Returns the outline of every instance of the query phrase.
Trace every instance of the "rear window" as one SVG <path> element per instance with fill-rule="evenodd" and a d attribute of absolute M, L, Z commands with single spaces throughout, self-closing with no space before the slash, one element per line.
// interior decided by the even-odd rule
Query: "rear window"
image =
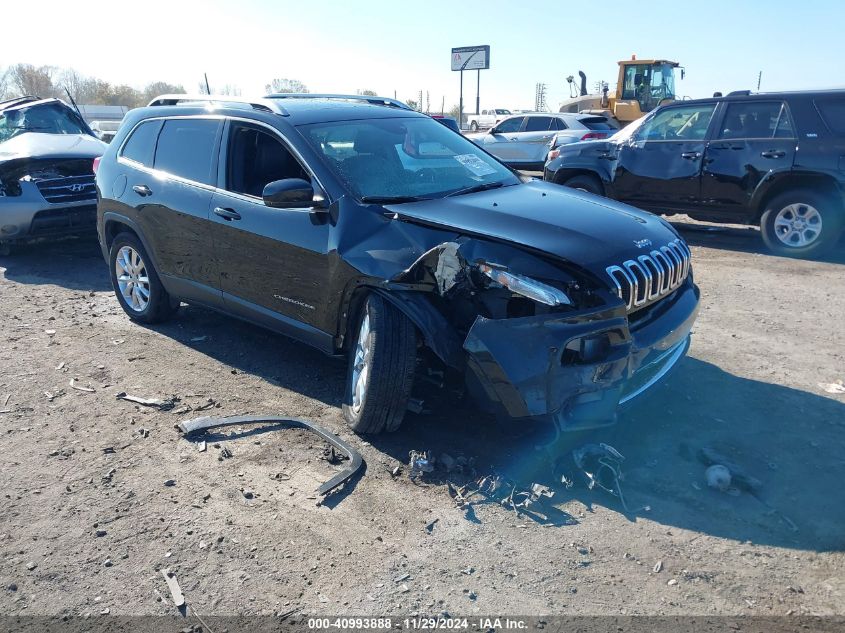
<path fill-rule="evenodd" d="M 147 121 L 138 126 L 132 133 L 122 149 L 121 156 L 139 163 L 148 167 L 152 166 L 154 150 L 156 141 L 161 124 L 161 121 Z"/>
<path fill-rule="evenodd" d="M 594 117 L 590 118 L 583 118 L 578 121 L 587 128 L 591 130 L 604 131 L 614 130 L 618 129 L 612 125 L 603 117 Z"/>
<path fill-rule="evenodd" d="M 840 135 L 845 135 L 845 99 L 825 99 L 815 101 L 818 110 L 828 128 L 834 133 Z"/>
<path fill-rule="evenodd" d="M 200 119 L 172 119 L 165 122 L 159 137 L 155 157 L 155 168 L 186 179 L 206 184 L 212 184 L 212 161 L 217 133 L 220 124 L 218 120 Z"/>

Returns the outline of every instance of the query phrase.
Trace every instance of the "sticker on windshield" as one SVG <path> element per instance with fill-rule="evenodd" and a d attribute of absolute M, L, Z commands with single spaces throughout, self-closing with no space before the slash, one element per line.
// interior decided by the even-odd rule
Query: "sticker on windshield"
<path fill-rule="evenodd" d="M 483 176 L 495 173 L 496 170 L 482 160 L 475 154 L 465 154 L 463 155 L 455 155 L 454 159 L 460 163 L 474 174 L 478 176 Z"/>

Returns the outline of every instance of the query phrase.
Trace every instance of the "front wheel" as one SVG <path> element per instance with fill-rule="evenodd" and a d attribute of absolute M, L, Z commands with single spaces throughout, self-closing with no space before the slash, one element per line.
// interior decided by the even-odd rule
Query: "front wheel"
<path fill-rule="evenodd" d="M 342 408 L 344 417 L 351 429 L 357 433 L 374 434 L 398 429 L 403 419 L 411 393 L 416 363 L 417 336 L 415 328 L 409 319 L 394 306 L 377 294 L 370 294 L 361 310 L 349 356 L 346 394 Z"/>
<path fill-rule="evenodd" d="M 762 238 L 767 247 L 776 254 L 790 257 L 803 258 L 818 257 L 831 248 L 837 241 L 842 231 L 844 211 L 841 204 L 837 205 L 832 196 L 826 196 L 808 189 L 797 189 L 774 197 L 767 205 L 760 222 Z"/>
<path fill-rule="evenodd" d="M 598 179 L 593 176 L 585 174 L 581 174 L 568 179 L 563 184 L 568 187 L 596 195 L 603 195 L 602 185 Z"/>

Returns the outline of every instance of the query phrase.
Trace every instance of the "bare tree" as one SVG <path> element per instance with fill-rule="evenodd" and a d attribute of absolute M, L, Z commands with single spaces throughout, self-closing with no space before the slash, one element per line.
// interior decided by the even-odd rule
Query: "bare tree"
<path fill-rule="evenodd" d="M 377 94 L 375 91 L 367 89 L 359 89 L 356 91 L 358 95 L 367 96 L 377 96 Z"/>
<path fill-rule="evenodd" d="M 406 99 L 405 102 L 411 109 L 415 110 L 419 110 L 419 104 L 418 100 L 412 99 Z"/>
<path fill-rule="evenodd" d="M 307 93 L 310 91 L 304 83 L 295 79 L 277 78 L 265 86 L 265 90 L 269 93 Z"/>
<path fill-rule="evenodd" d="M 141 93 L 142 95 L 144 104 L 148 103 L 153 99 L 158 96 L 166 94 L 182 94 L 186 92 L 182 85 L 176 85 L 161 81 L 149 83 Z"/>
<path fill-rule="evenodd" d="M 55 68 L 51 66 L 43 66 L 37 67 L 30 64 L 16 64 L 8 69 L 8 81 L 13 91 L 20 95 L 32 95 L 46 98 L 57 96 L 57 90 L 53 82 L 53 76 L 55 72 Z"/>
<path fill-rule="evenodd" d="M 215 89 L 215 94 L 237 96 L 241 96 L 241 90 L 238 86 L 229 84 L 225 84 L 224 86 L 218 89 Z"/>
<path fill-rule="evenodd" d="M 0 69 L 0 100 L 5 99 L 7 95 L 8 73 L 6 69 Z"/>
<path fill-rule="evenodd" d="M 452 106 L 452 108 L 448 111 L 448 115 L 453 118 L 458 119 L 459 115 L 459 111 L 460 109 L 458 104 Z"/>

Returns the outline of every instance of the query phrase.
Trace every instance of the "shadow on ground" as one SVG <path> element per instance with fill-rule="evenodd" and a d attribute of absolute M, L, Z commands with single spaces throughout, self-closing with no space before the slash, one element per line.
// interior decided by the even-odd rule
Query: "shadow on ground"
<path fill-rule="evenodd" d="M 742 252 L 770 257 L 779 257 L 768 250 L 763 242 L 758 228 L 745 226 L 695 223 L 672 219 L 671 223 L 681 234 L 688 244 L 737 252 Z M 826 256 L 817 260 L 830 263 L 845 264 L 845 235 L 838 245 L 831 250 Z"/>
<path fill-rule="evenodd" d="M 5 278 L 18 283 L 33 285 L 56 285 L 74 290 L 95 291 L 111 290 L 111 285 L 108 269 L 96 238 L 70 238 L 56 241 L 48 241 L 15 246 L 11 255 L 0 258 L 0 267 L 5 268 Z"/>

